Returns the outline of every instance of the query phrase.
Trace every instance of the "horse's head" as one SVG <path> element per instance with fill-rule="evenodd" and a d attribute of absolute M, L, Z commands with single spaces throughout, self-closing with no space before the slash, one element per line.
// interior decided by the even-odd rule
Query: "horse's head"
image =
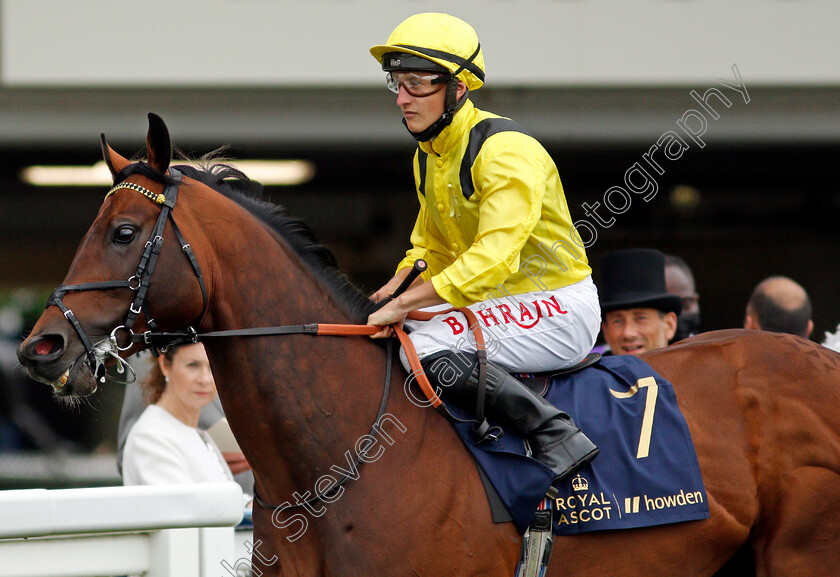
<path fill-rule="evenodd" d="M 102 136 L 103 156 L 114 178 L 114 186 L 108 194 L 94 222 L 82 240 L 65 279 L 48 300 L 47 307 L 30 334 L 18 348 L 18 359 L 32 378 L 53 386 L 58 396 L 86 395 L 96 391 L 97 383 L 105 380 L 105 363 L 112 363 L 146 346 L 135 336 L 150 328 L 169 330 L 185 327 L 200 317 L 206 304 L 205 288 L 198 263 L 183 237 L 190 238 L 189 215 L 184 209 L 173 211 L 179 188 L 199 184 L 180 175 L 170 164 L 172 150 L 167 127 L 157 115 L 150 114 L 147 140 L 148 162 L 132 163 L 113 151 Z"/>

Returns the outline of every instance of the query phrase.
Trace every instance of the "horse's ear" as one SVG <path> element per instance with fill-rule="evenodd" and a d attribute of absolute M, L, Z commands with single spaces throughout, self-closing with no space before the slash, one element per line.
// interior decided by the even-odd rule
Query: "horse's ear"
<path fill-rule="evenodd" d="M 147 138 L 147 143 L 148 161 L 150 166 L 160 172 L 165 173 L 169 166 L 171 159 L 172 151 L 169 133 L 167 128 L 162 118 L 153 113 L 148 113 L 149 127 Z"/>
<path fill-rule="evenodd" d="M 103 157 L 114 179 L 120 171 L 130 164 L 130 161 L 115 152 L 108 144 L 104 134 L 101 134 L 101 145 Z"/>

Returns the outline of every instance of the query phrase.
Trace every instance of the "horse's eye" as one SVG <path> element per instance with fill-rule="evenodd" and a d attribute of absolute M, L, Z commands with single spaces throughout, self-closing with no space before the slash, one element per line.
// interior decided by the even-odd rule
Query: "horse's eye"
<path fill-rule="evenodd" d="M 127 244 L 131 242 L 134 238 L 136 233 L 135 229 L 131 226 L 127 225 L 123 225 L 116 230 L 114 234 L 114 242 L 123 244 Z"/>

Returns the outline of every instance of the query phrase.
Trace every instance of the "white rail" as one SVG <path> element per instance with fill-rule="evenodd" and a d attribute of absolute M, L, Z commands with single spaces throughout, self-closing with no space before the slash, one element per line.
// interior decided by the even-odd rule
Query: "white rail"
<path fill-rule="evenodd" d="M 226 574 L 220 562 L 234 559 L 234 527 L 243 517 L 242 491 L 238 484 L 231 483 L 160 486 L 114 487 L 56 490 L 45 489 L 0 491 L 0 577 L 86 577 L 142 574 L 151 577 L 215 577 Z"/>

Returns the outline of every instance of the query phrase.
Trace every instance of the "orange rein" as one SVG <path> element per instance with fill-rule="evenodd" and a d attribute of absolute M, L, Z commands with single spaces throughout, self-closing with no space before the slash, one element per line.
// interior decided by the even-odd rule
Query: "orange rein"
<path fill-rule="evenodd" d="M 413 375 L 425 396 L 433 407 L 437 408 L 443 403 L 431 385 L 420 363 L 419 358 L 413 345 L 407 334 L 400 326 L 392 325 L 408 359 Z M 465 307 L 454 307 L 445 310 L 432 312 L 413 311 L 408 314 L 408 319 L 426 321 L 440 314 L 444 314 L 455 311 L 460 312 L 466 316 L 471 330 L 474 335 L 477 349 L 482 351 L 485 347 L 484 338 L 479 328 L 477 318 L 471 310 Z M 380 331 L 381 327 L 370 325 L 332 324 L 317 324 L 317 336 L 355 336 L 372 335 Z"/>

